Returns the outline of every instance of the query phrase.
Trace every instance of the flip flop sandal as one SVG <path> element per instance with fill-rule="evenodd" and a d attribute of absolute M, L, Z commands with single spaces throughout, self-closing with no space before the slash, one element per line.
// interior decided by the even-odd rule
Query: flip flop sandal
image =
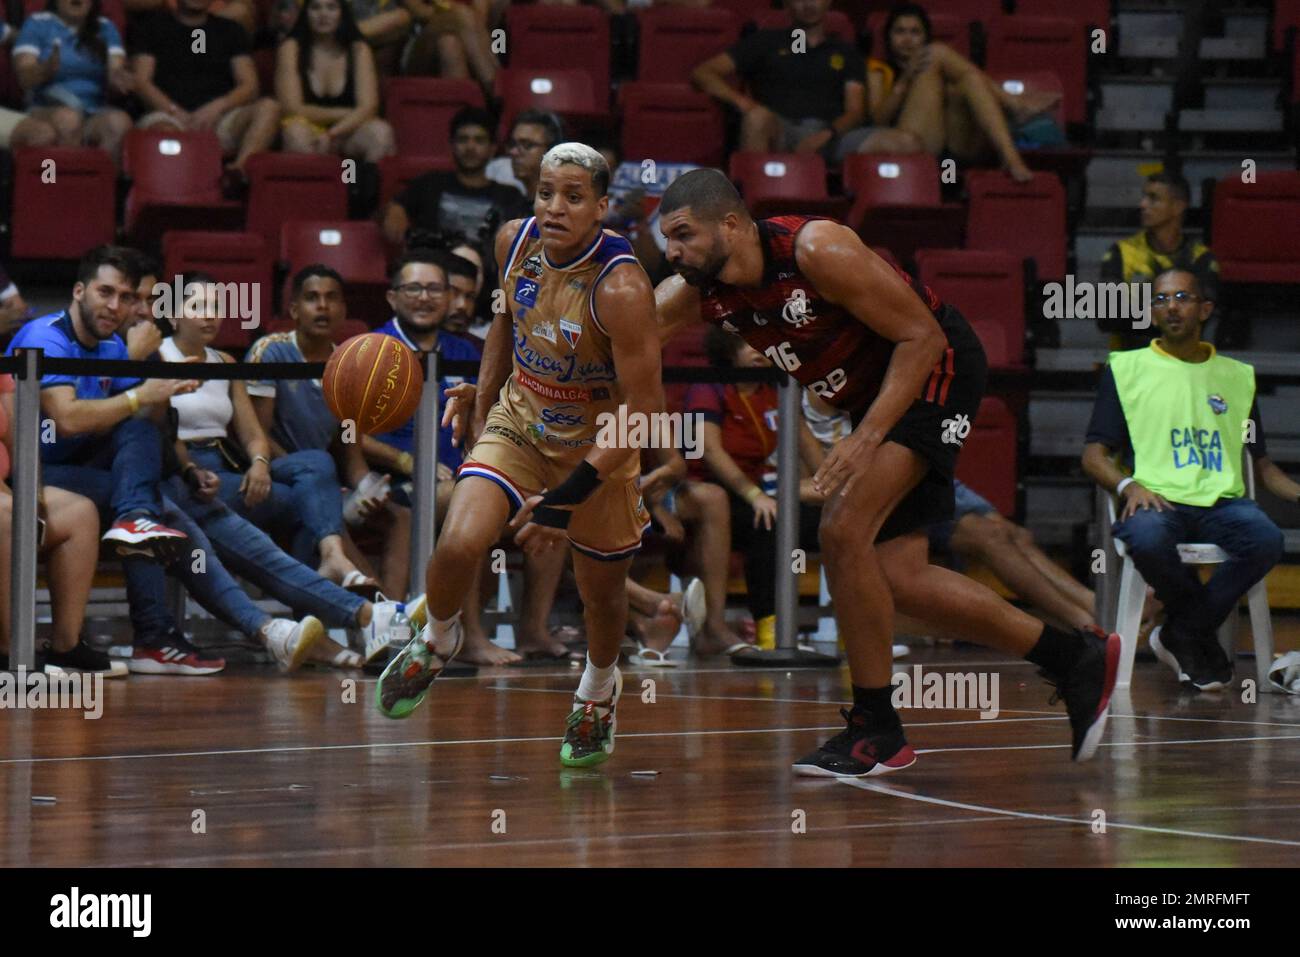
<path fill-rule="evenodd" d="M 652 668 L 676 668 L 682 665 L 682 661 L 668 658 L 666 652 L 659 651 L 639 644 L 637 653 L 629 657 L 628 662 L 633 665 Z"/>
<path fill-rule="evenodd" d="M 346 575 L 341 583 L 341 587 L 348 592 L 359 596 L 372 603 L 376 601 L 380 594 L 379 584 L 359 570 L 355 569 Z"/>
<path fill-rule="evenodd" d="M 706 593 L 704 584 L 700 578 L 692 578 L 687 584 L 682 594 L 681 605 L 681 614 L 691 639 L 695 638 L 702 629 L 707 616 Z"/>

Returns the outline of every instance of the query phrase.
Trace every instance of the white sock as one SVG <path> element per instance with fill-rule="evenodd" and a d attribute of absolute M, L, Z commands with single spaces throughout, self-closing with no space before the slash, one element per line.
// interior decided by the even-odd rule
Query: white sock
<path fill-rule="evenodd" d="M 446 658 L 456 650 L 457 636 L 457 630 L 462 612 L 459 610 L 446 620 L 432 620 L 433 638 L 433 645 L 436 653 L 441 657 Z M 431 626 L 426 625 L 426 629 Z"/>
<path fill-rule="evenodd" d="M 605 702 L 614 694 L 616 663 L 604 668 L 595 666 L 588 655 L 584 672 L 575 696 L 581 700 L 586 701 Z"/>

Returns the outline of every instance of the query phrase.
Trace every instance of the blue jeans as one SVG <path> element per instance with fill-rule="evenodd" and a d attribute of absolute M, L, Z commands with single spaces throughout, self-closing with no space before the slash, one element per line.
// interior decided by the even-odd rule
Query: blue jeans
<path fill-rule="evenodd" d="M 1113 527 L 1114 535 L 1126 544 L 1129 555 L 1165 607 L 1168 626 L 1185 634 L 1210 635 L 1225 621 L 1243 595 L 1281 559 L 1284 547 L 1283 533 L 1252 499 L 1222 499 L 1210 508 L 1175 504 L 1171 511 L 1141 510 Z M 1181 563 L 1175 546 L 1179 543 L 1209 543 L 1219 546 L 1230 556 L 1228 561 L 1216 567 L 1208 583 L 1201 583 L 1194 566 Z"/>
<path fill-rule="evenodd" d="M 254 583 L 297 613 L 314 615 L 330 627 L 357 627 L 357 614 L 366 600 L 325 579 L 281 550 L 269 536 L 220 501 L 205 503 L 197 501 L 179 478 L 173 478 L 167 485 L 167 499 L 177 501 L 190 520 L 196 522 L 215 549 L 221 563 L 233 572 Z"/>
<path fill-rule="evenodd" d="M 157 426 L 150 421 L 132 418 L 123 422 L 101 441 L 72 461 L 42 464 L 42 479 L 45 484 L 81 494 L 93 500 L 106 524 L 132 512 L 143 512 L 165 524 L 158 486 L 161 469 L 161 437 Z M 157 562 L 141 557 L 130 557 L 122 560 L 131 623 L 136 642 L 141 645 L 160 638 L 176 628 L 176 623 L 166 602 L 165 571 Z"/>
<path fill-rule="evenodd" d="M 307 560 L 322 538 L 343 533 L 342 498 L 335 463 L 329 453 L 322 450 L 297 451 L 273 460 L 270 467 L 272 483 L 271 492 L 265 500 L 251 508 L 246 505 L 239 490 L 243 475 L 230 470 L 221 454 L 214 448 L 191 447 L 188 451 L 193 462 L 201 468 L 217 473 L 221 479 L 219 497 L 230 509 L 260 528 L 295 533 L 293 555 Z"/>
<path fill-rule="evenodd" d="M 76 456 L 64 462 L 43 462 L 43 481 L 48 484 L 84 495 L 90 498 L 114 520 L 132 513 L 144 513 L 155 519 L 160 518 L 161 504 L 158 486 L 162 469 L 162 440 L 158 427 L 150 420 L 131 418 L 121 423 L 99 441 L 79 451 Z"/>

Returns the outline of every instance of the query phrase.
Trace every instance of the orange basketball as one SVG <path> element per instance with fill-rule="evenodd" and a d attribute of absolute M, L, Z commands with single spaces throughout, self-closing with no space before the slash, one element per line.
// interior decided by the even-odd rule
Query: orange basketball
<path fill-rule="evenodd" d="M 368 333 L 351 337 L 335 350 L 325 367 L 322 385 L 325 400 L 332 413 L 340 420 L 352 420 L 363 434 L 376 435 L 392 431 L 410 418 L 418 406 L 422 391 L 422 375 L 418 360 L 412 351 L 396 338 L 380 333 Z"/>

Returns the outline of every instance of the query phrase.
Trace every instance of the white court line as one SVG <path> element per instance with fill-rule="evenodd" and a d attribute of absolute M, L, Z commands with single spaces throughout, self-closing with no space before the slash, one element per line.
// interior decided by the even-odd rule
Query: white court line
<path fill-rule="evenodd" d="M 900 791 L 857 779 L 841 779 L 837 782 L 861 789 L 896 797 L 940 806 L 1014 818 L 1080 825 L 1091 828 L 1094 822 L 1090 819 L 1082 819 L 1004 809 L 989 806 L 972 804 Z M 1184 837 L 1194 837 L 1216 840 L 1300 847 L 1300 841 L 1205 832 L 1121 823 L 1106 819 L 1106 829 L 1115 828 Z"/>
<path fill-rule="evenodd" d="M 522 847 L 580 843 L 586 845 L 611 842 L 736 837 L 791 834 L 789 827 L 769 829 L 655 833 L 649 834 L 594 835 L 581 834 L 569 837 L 510 840 L 504 837 L 493 841 L 453 844 L 402 844 L 403 850 L 432 851 L 468 850 L 495 847 Z M 374 847 L 368 846 L 352 848 L 321 848 L 307 851 L 289 850 L 268 854 L 240 854 L 129 863 L 127 867 L 197 866 L 227 862 L 284 859 L 292 860 L 333 855 L 373 855 Z M 811 828 L 806 834 L 825 834 L 849 831 L 973 824 L 997 820 L 998 816 L 987 816 L 916 821 L 883 822 Z"/>
<path fill-rule="evenodd" d="M 1115 748 L 1147 746 L 1226 743 L 1241 743 L 1272 740 L 1300 740 L 1300 735 L 1268 735 L 1230 738 L 1194 739 L 1156 739 L 1148 741 L 1121 742 L 1117 741 L 1103 741 L 1100 746 Z M 1046 744 L 1038 745 L 982 746 L 947 748 L 915 749 L 917 754 L 986 751 L 1038 750 L 1070 748 L 1069 744 Z"/>

